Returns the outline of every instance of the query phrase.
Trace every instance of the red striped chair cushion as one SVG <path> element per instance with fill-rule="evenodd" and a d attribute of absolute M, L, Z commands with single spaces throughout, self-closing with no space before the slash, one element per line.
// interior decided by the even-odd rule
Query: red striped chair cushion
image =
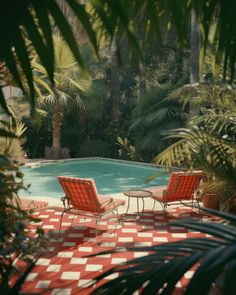
<path fill-rule="evenodd" d="M 123 200 L 114 199 L 110 197 L 106 196 L 99 196 L 96 189 L 95 183 L 93 179 L 78 178 L 59 176 L 58 179 L 66 195 L 69 200 L 71 205 L 76 209 L 89 212 L 96 213 L 102 213 L 116 208 L 119 206 L 124 204 Z M 113 200 L 113 202 L 110 201 Z"/>

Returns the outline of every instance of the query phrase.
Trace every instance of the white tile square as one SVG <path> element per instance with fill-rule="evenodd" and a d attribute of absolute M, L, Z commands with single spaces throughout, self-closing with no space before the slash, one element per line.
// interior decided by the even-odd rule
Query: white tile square
<path fill-rule="evenodd" d="M 61 277 L 62 280 L 79 280 L 80 276 L 80 272 L 62 272 Z"/>
<path fill-rule="evenodd" d="M 91 247 L 79 247 L 78 250 L 80 252 L 92 252 L 93 250 L 93 248 Z"/>
<path fill-rule="evenodd" d="M 119 237 L 118 240 L 120 242 L 133 242 L 133 237 Z"/>
<path fill-rule="evenodd" d="M 61 265 L 51 264 L 51 266 L 50 264 L 46 270 L 46 272 L 59 272 L 61 268 Z"/>
<path fill-rule="evenodd" d="M 36 265 L 46 266 L 50 264 L 50 259 L 43 258 L 39 258 L 36 262 Z"/>
<path fill-rule="evenodd" d="M 35 287 L 36 288 L 40 288 L 44 289 L 48 288 L 51 282 L 51 280 L 45 280 L 43 281 L 38 281 Z"/>
<path fill-rule="evenodd" d="M 148 255 L 148 252 L 134 252 L 134 258 L 136 258 L 143 257 Z"/>
<path fill-rule="evenodd" d="M 92 283 L 96 282 L 95 281 L 91 279 L 80 279 L 78 282 L 78 287 L 83 288 L 89 287 Z"/>
<path fill-rule="evenodd" d="M 45 229 L 54 229 L 54 225 L 43 225 L 42 228 Z"/>
<path fill-rule="evenodd" d="M 62 222 L 62 226 L 70 226 L 72 224 L 69 222 Z"/>
<path fill-rule="evenodd" d="M 118 235 L 114 232 L 112 233 L 105 232 L 104 234 L 103 232 L 103 237 L 106 238 L 112 238 Z"/>
<path fill-rule="evenodd" d="M 100 247 L 115 247 L 116 245 L 116 243 L 114 242 L 104 242 L 100 244 Z"/>
<path fill-rule="evenodd" d="M 111 263 L 112 264 L 121 264 L 127 261 L 127 259 L 125 258 L 112 258 Z"/>
<path fill-rule="evenodd" d="M 122 233 L 137 233 L 137 229 L 133 228 L 124 228 L 123 230 L 122 228 Z"/>
<path fill-rule="evenodd" d="M 57 218 L 52 218 L 48 220 L 50 221 L 48 222 L 59 222 L 61 220 Z"/>
<path fill-rule="evenodd" d="M 56 238 L 54 239 L 50 239 L 50 242 L 57 243 L 59 243 L 63 242 L 63 238 Z"/>
<path fill-rule="evenodd" d="M 73 252 L 59 252 L 57 256 L 61 258 L 72 258 L 73 254 Z"/>
<path fill-rule="evenodd" d="M 62 289 L 57 288 L 59 289 L 53 289 L 51 295 L 71 295 L 72 289 L 68 288 Z"/>
<path fill-rule="evenodd" d="M 26 279 L 26 281 L 32 281 L 37 277 L 38 273 L 32 273 L 28 274 L 28 275 Z"/>
<path fill-rule="evenodd" d="M 156 242 L 168 242 L 168 238 L 166 237 L 153 237 L 153 241 Z"/>
<path fill-rule="evenodd" d="M 135 247 L 146 246 L 152 246 L 152 242 L 136 242 L 135 245 Z"/>
<path fill-rule="evenodd" d="M 90 218 L 81 218 L 79 222 L 82 223 L 92 222 L 92 219 Z"/>
<path fill-rule="evenodd" d="M 117 273 L 112 273 L 114 274 L 110 274 L 110 275 L 106 277 L 106 280 L 112 280 L 118 277 L 120 275 Z"/>
<path fill-rule="evenodd" d="M 93 271 L 93 272 L 97 271 L 101 271 L 103 269 L 103 265 L 97 264 L 87 264 L 85 270 L 88 271 Z"/>
<path fill-rule="evenodd" d="M 115 229 L 119 227 L 115 225 L 111 225 L 111 224 L 106 227 L 109 229 Z"/>
<path fill-rule="evenodd" d="M 81 265 L 82 264 L 86 264 L 88 259 L 86 258 L 72 258 L 70 262 L 70 264 L 77 264 Z"/>
<path fill-rule="evenodd" d="M 38 218 L 42 219 L 49 218 L 49 215 L 39 215 Z"/>
<path fill-rule="evenodd" d="M 173 233 L 172 236 L 174 238 L 187 238 L 187 234 L 185 233 Z"/>
<path fill-rule="evenodd" d="M 194 276 L 194 271 L 187 271 L 184 275 L 185 278 L 188 279 L 192 278 L 193 274 Z"/>
<path fill-rule="evenodd" d="M 152 233 L 144 232 L 139 232 L 137 236 L 140 237 L 151 237 L 154 235 Z"/>

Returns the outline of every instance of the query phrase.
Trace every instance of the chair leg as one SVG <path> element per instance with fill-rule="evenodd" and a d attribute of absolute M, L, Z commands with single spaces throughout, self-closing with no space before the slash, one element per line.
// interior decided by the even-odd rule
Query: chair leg
<path fill-rule="evenodd" d="M 64 214 L 68 211 L 70 211 L 70 208 L 66 209 L 62 212 L 60 219 L 59 231 L 59 235 L 61 232 L 62 221 Z"/>
<path fill-rule="evenodd" d="M 99 215 L 96 219 L 96 227 L 95 238 L 97 238 L 98 230 L 99 223 L 101 218 Z"/>

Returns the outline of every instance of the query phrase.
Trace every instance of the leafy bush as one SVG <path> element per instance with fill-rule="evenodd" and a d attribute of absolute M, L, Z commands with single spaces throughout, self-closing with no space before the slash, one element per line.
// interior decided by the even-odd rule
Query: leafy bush
<path fill-rule="evenodd" d="M 98 139 L 86 139 L 82 144 L 80 148 L 78 156 L 83 157 L 91 157 L 95 156 L 106 157 L 110 157 L 111 155 L 111 151 L 110 146 L 109 144 Z"/>
<path fill-rule="evenodd" d="M 0 294 L 18 294 L 23 283 L 27 275 L 33 267 L 38 256 L 45 242 L 43 231 L 39 228 L 36 233 L 37 237 L 32 237 L 27 229 L 27 224 L 38 220 L 32 218 L 29 213 L 21 209 L 20 200 L 17 194 L 18 190 L 23 188 L 22 176 L 23 176 L 19 169 L 18 163 L 10 158 L 0 154 Z M 10 284 L 10 280 L 14 274 L 17 278 L 14 285 Z M 23 275 L 20 269 L 20 264 L 23 269 Z"/>

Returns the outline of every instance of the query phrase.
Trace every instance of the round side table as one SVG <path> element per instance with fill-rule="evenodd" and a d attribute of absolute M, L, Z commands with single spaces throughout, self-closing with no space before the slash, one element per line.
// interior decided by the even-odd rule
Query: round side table
<path fill-rule="evenodd" d="M 145 190 L 135 189 L 131 189 L 133 190 L 130 190 L 123 192 L 124 195 L 128 197 L 128 205 L 127 210 L 125 214 L 127 214 L 129 210 L 130 202 L 130 198 L 136 198 L 137 204 L 137 209 L 138 213 L 140 213 L 139 208 L 139 199 L 141 199 L 143 204 L 142 213 L 144 212 L 144 208 L 145 206 L 144 202 L 144 198 L 151 197 L 153 196 L 152 192 Z"/>

